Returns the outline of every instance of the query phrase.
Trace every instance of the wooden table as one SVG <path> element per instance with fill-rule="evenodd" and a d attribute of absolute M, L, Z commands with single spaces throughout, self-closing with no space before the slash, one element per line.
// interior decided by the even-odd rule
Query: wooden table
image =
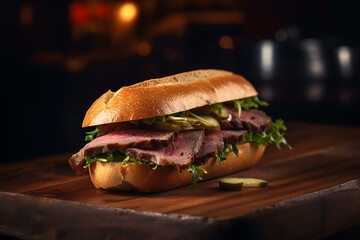
<path fill-rule="evenodd" d="M 97 190 L 93 187 L 88 175 L 77 177 L 67 164 L 69 153 L 1 165 L 0 174 L 0 234 L 15 236 L 22 238 L 59 239 L 110 239 L 115 238 L 170 239 L 201 239 L 253 237 L 271 239 L 317 238 L 331 235 L 352 227 L 360 226 L 360 127 L 345 127 L 295 122 L 288 122 L 287 138 L 293 149 L 278 150 L 274 147 L 269 147 L 260 163 L 253 168 L 231 175 L 236 176 L 261 178 L 269 181 L 269 187 L 262 189 L 245 189 L 239 192 L 225 192 L 218 190 L 218 179 L 200 182 L 193 193 L 188 186 L 164 192 L 152 194 L 130 193 Z"/>

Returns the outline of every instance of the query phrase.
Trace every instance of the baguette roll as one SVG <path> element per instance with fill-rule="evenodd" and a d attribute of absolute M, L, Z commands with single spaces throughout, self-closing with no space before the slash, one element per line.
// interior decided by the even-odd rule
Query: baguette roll
<path fill-rule="evenodd" d="M 172 142 L 167 142 L 166 147 L 171 147 L 179 149 L 185 144 L 180 141 L 191 143 L 191 141 L 179 137 L 187 130 L 195 129 L 203 135 L 198 140 L 194 140 L 197 144 L 191 145 L 192 154 L 183 165 L 185 169 L 180 170 L 181 161 L 176 159 L 169 163 L 158 163 L 149 156 L 147 160 L 143 159 L 145 155 L 136 155 L 136 161 L 153 161 L 158 167 L 154 170 L 147 164 L 128 162 L 123 165 L 120 161 L 126 160 L 113 160 L 106 162 L 102 162 L 95 159 L 85 163 L 89 168 L 89 173 L 94 186 L 101 189 L 109 189 L 130 191 L 155 192 L 163 191 L 187 185 L 193 182 L 192 174 L 188 170 L 192 164 L 203 164 L 198 166 L 206 171 L 199 173 L 203 180 L 210 179 L 236 172 L 243 169 L 251 167 L 259 161 L 265 150 L 265 146 L 250 143 L 238 144 L 248 132 L 241 127 L 235 128 L 236 134 L 243 134 L 241 139 L 238 135 L 236 140 L 225 144 L 237 144 L 238 158 L 231 152 L 223 156 L 228 158 L 220 163 L 215 157 L 204 160 L 203 156 L 208 156 L 224 149 L 225 141 L 218 145 L 216 151 L 207 152 L 203 155 L 198 155 L 198 159 L 194 159 L 200 147 L 212 146 L 218 142 L 209 139 L 206 146 L 204 137 L 206 131 L 216 131 L 221 132 L 220 121 L 230 123 L 232 116 L 239 116 L 241 110 L 239 101 L 234 101 L 241 99 L 257 96 L 257 91 L 248 81 L 241 76 L 228 71 L 211 69 L 209 70 L 199 70 L 182 73 L 162 78 L 153 79 L 122 88 L 115 92 L 109 90 L 94 102 L 87 112 L 82 124 L 83 127 L 102 126 L 93 131 L 97 133 L 97 137 L 107 137 L 109 132 L 139 128 L 146 131 L 151 129 L 160 130 L 154 127 L 152 122 L 145 127 L 137 122 L 154 121 L 158 124 L 160 120 L 155 121 L 155 117 L 175 114 L 167 118 L 181 118 L 177 114 L 184 114 L 190 128 L 164 129 L 180 135 Z M 229 108 L 229 101 L 233 101 L 234 109 L 240 110 L 237 114 L 226 114 L 225 117 L 216 119 L 205 114 L 200 117 L 190 111 L 195 110 L 220 107 L 222 110 L 222 103 Z M 83 149 L 69 159 L 70 166 L 79 174 L 85 172 L 82 167 L 87 157 Z M 122 145 L 120 149 L 110 150 L 116 143 L 109 141 L 109 146 L 104 146 L 102 154 L 114 154 L 111 152 L 129 150 L 130 145 Z M 189 113 L 194 118 L 200 119 L 205 125 L 194 122 L 190 123 Z M 266 116 L 271 124 L 271 118 L 260 111 L 257 115 Z M 164 151 L 154 144 L 151 149 Z M 126 135 L 126 141 L 136 135 Z M 169 152 L 164 152 L 164 156 L 169 156 L 173 150 Z M 254 113 L 249 111 L 248 115 L 250 119 Z M 125 157 L 129 158 L 131 154 L 127 151 Z M 178 151 L 178 155 L 183 157 L 183 152 Z M 215 127 L 210 124 L 216 122 Z M 209 107 L 203 106 L 217 104 Z M 156 139 L 150 139 L 155 143 Z M 238 126 L 243 123 L 238 122 Z"/>
<path fill-rule="evenodd" d="M 90 166 L 89 172 L 92 182 L 96 188 L 117 190 L 148 192 L 157 192 L 172 189 L 178 187 L 189 185 L 192 181 L 192 174 L 185 170 L 180 172 L 172 167 L 164 167 L 153 170 L 147 165 L 142 165 L 131 163 L 124 165 L 115 162 L 109 163 L 93 162 Z M 204 180 L 226 175 L 255 165 L 261 158 L 265 150 L 265 146 L 259 146 L 253 143 L 246 143 L 237 145 L 239 151 L 238 158 L 233 153 L 229 153 L 226 157 L 229 158 L 219 164 L 216 158 L 211 158 L 206 161 L 206 164 L 199 166 L 207 171 L 207 175 L 203 172 L 199 174 Z"/>

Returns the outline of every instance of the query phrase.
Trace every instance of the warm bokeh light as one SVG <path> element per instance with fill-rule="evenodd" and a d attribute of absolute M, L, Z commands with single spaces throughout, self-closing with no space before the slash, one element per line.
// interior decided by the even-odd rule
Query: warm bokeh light
<path fill-rule="evenodd" d="M 88 22 L 89 16 L 88 9 L 87 11 L 87 6 L 83 3 L 77 2 L 75 2 L 70 5 L 70 17 L 72 22 L 76 25 L 84 25 Z"/>
<path fill-rule="evenodd" d="M 24 26 L 28 26 L 32 25 L 33 21 L 34 13 L 33 8 L 32 6 L 28 4 L 25 4 L 20 7 L 19 18 L 20 24 Z"/>
<path fill-rule="evenodd" d="M 151 52 L 151 47 L 149 43 L 143 42 L 141 43 L 139 43 L 137 47 L 137 50 L 138 54 L 142 56 L 146 56 L 150 54 Z"/>
<path fill-rule="evenodd" d="M 351 53 L 350 48 L 345 46 L 340 46 L 342 47 L 339 47 L 337 52 L 341 71 L 344 76 L 350 76 L 352 71 L 351 68 L 352 68 L 351 63 Z"/>
<path fill-rule="evenodd" d="M 121 5 L 118 11 L 118 17 L 120 21 L 128 22 L 132 21 L 136 18 L 138 11 L 137 5 L 135 3 L 129 2 L 127 3 L 123 3 L 125 4 Z"/>
<path fill-rule="evenodd" d="M 321 77 L 324 75 L 325 71 L 325 67 L 321 50 L 320 42 L 318 40 L 312 39 L 307 39 L 309 40 L 305 40 L 302 44 L 303 48 L 307 53 L 308 59 L 308 67 L 311 74 L 315 77 Z"/>
<path fill-rule="evenodd" d="M 261 59 L 261 64 L 262 70 L 265 75 L 271 74 L 271 73 L 273 70 L 273 63 L 274 47 L 271 41 L 264 41 L 261 46 L 261 54 L 260 52 Z"/>
<path fill-rule="evenodd" d="M 220 38 L 219 43 L 220 47 L 221 47 L 225 49 L 231 49 L 231 50 L 235 48 L 233 39 L 229 36 L 224 36 Z"/>
<path fill-rule="evenodd" d="M 108 18 L 109 12 L 109 5 L 105 3 L 101 2 L 103 3 L 98 3 L 96 8 L 97 16 L 100 20 L 104 21 Z"/>
<path fill-rule="evenodd" d="M 70 58 L 65 62 L 65 66 L 68 71 L 71 72 L 77 72 L 83 70 L 86 66 L 86 61 L 83 60 L 85 59 L 77 58 Z"/>

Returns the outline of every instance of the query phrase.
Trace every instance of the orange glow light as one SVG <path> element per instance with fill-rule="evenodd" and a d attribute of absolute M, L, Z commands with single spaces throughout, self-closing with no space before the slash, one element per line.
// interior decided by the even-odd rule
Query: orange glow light
<path fill-rule="evenodd" d="M 225 48 L 223 49 L 228 49 L 233 50 L 235 46 L 234 47 L 234 42 L 232 38 L 229 36 L 224 36 L 220 38 L 219 43 L 220 47 Z"/>
<path fill-rule="evenodd" d="M 103 3 L 99 3 L 97 6 L 97 15 L 100 20 L 105 21 L 107 18 L 109 14 L 109 6 L 107 4 Z"/>
<path fill-rule="evenodd" d="M 137 50 L 138 54 L 144 56 L 146 56 L 150 54 L 151 52 L 151 48 L 150 44 L 146 43 L 147 42 L 143 42 L 139 44 L 138 43 Z"/>
<path fill-rule="evenodd" d="M 137 5 L 135 3 L 129 2 L 127 3 L 123 3 L 125 4 L 121 5 L 118 11 L 118 17 L 120 21 L 128 22 L 132 21 L 136 18 L 138 11 Z"/>
<path fill-rule="evenodd" d="M 76 2 L 75 2 L 70 5 L 70 17 L 72 22 L 76 25 L 84 25 L 88 22 L 89 16 L 87 9 L 87 7 L 84 3 Z"/>

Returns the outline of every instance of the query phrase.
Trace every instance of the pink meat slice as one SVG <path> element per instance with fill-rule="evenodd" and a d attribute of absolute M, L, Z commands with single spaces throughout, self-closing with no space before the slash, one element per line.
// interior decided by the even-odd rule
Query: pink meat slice
<path fill-rule="evenodd" d="M 85 161 L 84 157 L 93 157 L 100 153 L 112 152 L 115 151 L 125 149 L 129 147 L 150 148 L 156 148 L 165 147 L 175 140 L 177 136 L 177 132 L 169 132 L 157 131 L 138 129 L 128 130 L 114 131 L 110 132 L 105 135 L 96 138 L 92 141 L 83 147 L 80 151 L 75 154 L 69 159 L 69 163 L 71 167 L 75 170 L 77 174 L 82 174 L 87 170 L 83 168 Z"/>
<path fill-rule="evenodd" d="M 238 115 L 238 111 L 233 107 L 225 106 L 231 116 L 230 121 L 224 120 L 219 121 L 221 130 L 247 130 L 254 133 L 261 133 L 267 131 L 271 128 L 272 121 L 270 117 L 264 112 L 260 110 L 256 109 L 242 110 L 241 115 L 239 119 L 237 119 Z"/>
<path fill-rule="evenodd" d="M 152 162 L 157 164 L 160 166 L 172 166 L 178 169 L 183 169 L 187 167 L 191 164 L 194 159 L 196 154 L 199 150 L 203 142 L 204 136 L 204 131 L 203 130 L 199 131 L 188 131 L 180 132 L 178 138 L 173 142 L 169 146 L 156 149 L 150 149 L 128 148 L 126 151 L 126 155 L 136 159 L 139 159 L 145 162 Z"/>
<path fill-rule="evenodd" d="M 241 142 L 244 138 L 247 132 L 248 131 L 242 130 L 243 131 L 224 130 L 221 130 L 217 131 L 206 131 L 205 133 L 205 137 L 202 145 L 199 151 L 196 155 L 195 157 L 198 158 L 208 157 L 212 157 L 219 152 L 223 151 L 226 144 L 235 144 Z"/>

